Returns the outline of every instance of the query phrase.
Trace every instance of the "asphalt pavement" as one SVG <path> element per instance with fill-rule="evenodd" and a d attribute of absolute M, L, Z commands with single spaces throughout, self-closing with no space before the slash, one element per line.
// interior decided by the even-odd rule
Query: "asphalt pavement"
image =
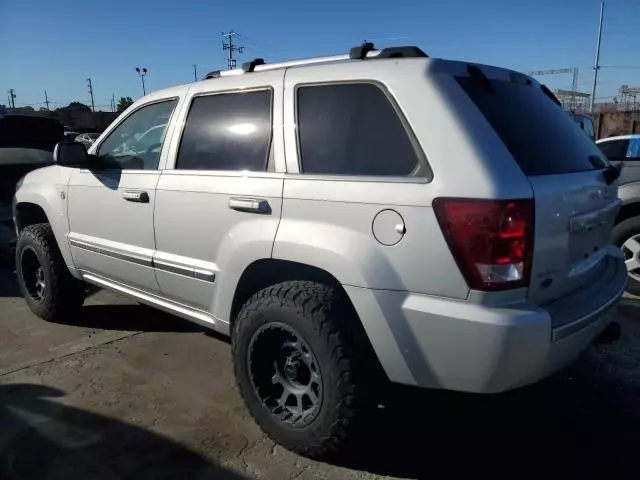
<path fill-rule="evenodd" d="M 79 316 L 59 324 L 45 322 L 32 315 L 19 295 L 11 270 L 0 269 L 0 479 L 7 479 L 309 479 L 448 478 L 483 475 L 516 477 L 563 476 L 570 478 L 637 478 L 640 464 L 636 441 L 640 432 L 640 308 L 629 299 L 615 313 L 623 328 L 623 339 L 611 346 L 593 347 L 572 367 L 539 384 L 502 395 L 480 396 L 399 388 L 371 422 L 370 434 L 355 445 L 352 452 L 331 464 L 311 461 L 284 450 L 265 437 L 247 414 L 233 382 L 229 341 L 181 319 L 142 306 L 104 290 L 91 295 Z"/>

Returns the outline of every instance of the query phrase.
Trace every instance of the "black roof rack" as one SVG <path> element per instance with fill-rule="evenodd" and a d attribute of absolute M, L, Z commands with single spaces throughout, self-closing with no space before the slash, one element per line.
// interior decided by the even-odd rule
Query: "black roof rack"
<path fill-rule="evenodd" d="M 358 59 L 362 60 L 366 58 L 367 54 L 371 51 L 375 50 L 374 44 L 369 42 L 363 42 L 360 46 L 354 47 L 350 49 L 349 58 L 352 59 Z"/>
<path fill-rule="evenodd" d="M 243 63 L 242 65 L 242 69 L 245 73 L 254 71 L 256 66 L 265 64 L 265 63 L 264 59 L 260 58 L 256 58 L 248 62 Z"/>
<path fill-rule="evenodd" d="M 425 58 L 429 56 L 417 46 L 400 46 L 398 47 L 390 47 L 382 49 L 374 58 Z M 367 42 L 363 42 L 360 46 L 354 47 L 350 49 L 349 56 L 350 59 L 358 59 L 362 60 L 366 59 L 369 52 L 376 50 L 373 43 Z"/>
<path fill-rule="evenodd" d="M 401 46 L 397 47 L 390 47 L 382 49 L 378 55 L 374 58 L 425 58 L 429 56 L 426 53 L 418 47 L 414 46 Z"/>
<path fill-rule="evenodd" d="M 204 79 L 220 78 L 221 74 L 220 70 L 216 70 L 208 73 L 202 78 Z"/>

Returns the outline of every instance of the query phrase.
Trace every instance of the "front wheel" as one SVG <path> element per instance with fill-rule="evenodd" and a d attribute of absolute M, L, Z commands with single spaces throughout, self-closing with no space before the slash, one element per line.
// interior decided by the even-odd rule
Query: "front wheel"
<path fill-rule="evenodd" d="M 49 224 L 36 224 L 25 227 L 20 234 L 16 248 L 16 268 L 19 287 L 22 294 L 31 311 L 39 317 L 49 321 L 69 320 L 63 317 L 73 314 L 83 303 L 85 294 L 83 283 L 72 277 L 65 264 Z"/>
<path fill-rule="evenodd" d="M 370 409 L 376 406 L 372 380 L 376 375 L 376 362 L 369 353 L 366 338 L 358 338 L 357 319 L 350 306 L 336 289 L 314 282 L 291 281 L 272 286 L 257 293 L 242 308 L 233 327 L 232 337 L 234 368 L 239 390 L 252 416 L 267 435 L 286 448 L 312 458 L 326 458 L 345 446 L 367 417 Z"/>

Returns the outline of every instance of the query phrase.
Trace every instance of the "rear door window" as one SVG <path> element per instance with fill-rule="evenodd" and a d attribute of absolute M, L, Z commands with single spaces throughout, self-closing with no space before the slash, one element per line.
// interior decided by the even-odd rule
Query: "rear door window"
<path fill-rule="evenodd" d="M 266 171 L 270 152 L 273 92 L 269 89 L 253 91 L 226 93 L 194 97 L 187 119 L 178 155 L 176 168 L 184 170 Z"/>
<path fill-rule="evenodd" d="M 486 82 L 470 77 L 458 77 L 457 81 L 491 125 L 525 174 L 529 176 L 558 174 L 591 170 L 595 169 L 590 156 L 602 157 L 594 142 L 585 135 L 571 117 L 547 96 L 538 85 L 491 79 Z"/>

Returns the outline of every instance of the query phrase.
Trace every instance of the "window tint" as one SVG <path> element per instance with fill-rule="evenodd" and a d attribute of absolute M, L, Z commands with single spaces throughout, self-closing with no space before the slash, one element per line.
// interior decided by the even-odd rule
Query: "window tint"
<path fill-rule="evenodd" d="M 611 161 L 622 160 L 626 160 L 629 143 L 629 139 L 623 139 L 619 140 L 613 140 L 604 142 L 597 144 L 603 154 Z"/>
<path fill-rule="evenodd" d="M 404 176 L 412 174 L 419 166 L 417 154 L 401 121 L 389 100 L 381 89 L 372 84 L 353 84 L 310 86 L 299 87 L 297 94 L 297 121 L 302 172 L 316 174 Z"/>
<path fill-rule="evenodd" d="M 558 174 L 596 169 L 589 159 L 590 155 L 601 156 L 595 144 L 581 129 L 566 112 L 546 96 L 539 86 L 499 80 L 488 80 L 484 82 L 480 79 L 459 76 L 458 82 L 492 126 L 524 173 L 529 176 Z"/>
<path fill-rule="evenodd" d="M 271 135 L 271 103 L 272 93 L 269 89 L 260 91 L 210 95 L 194 98 L 187 119 L 178 155 L 176 168 L 181 169 L 212 170 L 239 170 L 266 171 Z"/>
<path fill-rule="evenodd" d="M 151 104 L 136 110 L 111 132 L 99 147 L 97 156 L 96 165 L 99 168 L 132 169 L 153 170 L 157 169 L 161 148 L 169 118 L 177 102 L 174 100 Z"/>

